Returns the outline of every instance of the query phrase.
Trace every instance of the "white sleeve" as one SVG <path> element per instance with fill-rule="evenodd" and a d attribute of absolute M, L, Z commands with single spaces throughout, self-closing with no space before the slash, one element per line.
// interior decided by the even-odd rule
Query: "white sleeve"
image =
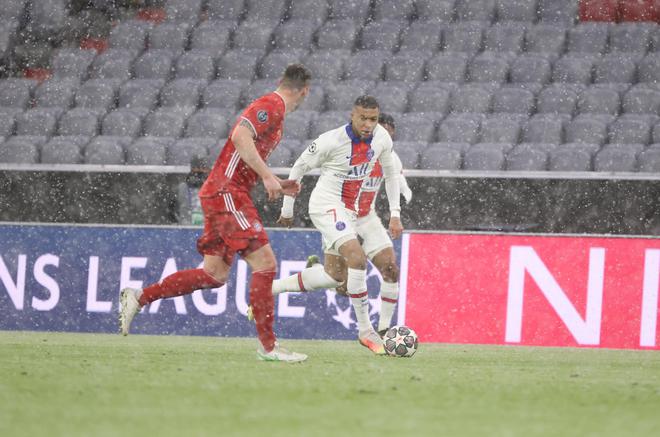
<path fill-rule="evenodd" d="M 379 158 L 382 166 L 385 180 L 385 187 L 390 209 L 390 217 L 400 217 L 400 189 L 399 182 L 400 168 L 398 171 L 393 156 L 393 147 L 391 139 L 388 134 L 385 140 L 385 149 L 381 154 Z"/>
<path fill-rule="evenodd" d="M 323 143 L 317 139 L 309 145 L 296 161 L 290 171 L 289 178 L 300 182 L 303 176 L 313 169 L 320 167 L 324 159 L 322 156 L 328 153 L 325 147 L 321 151 L 319 145 Z M 283 202 L 281 212 L 281 216 L 285 218 L 293 218 L 295 197 L 289 196 L 283 196 Z"/>
<path fill-rule="evenodd" d="M 400 191 L 407 203 L 411 201 L 413 195 L 411 190 L 403 173 L 403 166 L 401 161 L 397 154 L 393 151 L 392 155 L 393 155 L 395 166 L 399 174 L 398 179 L 399 187 Z"/>

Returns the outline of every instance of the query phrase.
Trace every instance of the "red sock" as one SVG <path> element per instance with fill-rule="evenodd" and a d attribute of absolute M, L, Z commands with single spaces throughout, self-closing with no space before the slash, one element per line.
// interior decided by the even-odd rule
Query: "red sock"
<path fill-rule="evenodd" d="M 163 279 L 160 283 L 156 283 L 144 288 L 139 301 L 140 305 L 145 305 L 159 299 L 189 294 L 198 289 L 211 288 L 215 288 L 219 287 L 223 284 L 214 279 L 202 269 L 192 269 L 175 272 Z"/>
<path fill-rule="evenodd" d="M 257 335 L 266 352 L 270 352 L 274 348 L 276 339 L 273 331 L 274 313 L 274 298 L 272 292 L 272 283 L 275 276 L 275 271 L 261 271 L 252 273 L 250 289 L 250 301 L 256 325 Z"/>

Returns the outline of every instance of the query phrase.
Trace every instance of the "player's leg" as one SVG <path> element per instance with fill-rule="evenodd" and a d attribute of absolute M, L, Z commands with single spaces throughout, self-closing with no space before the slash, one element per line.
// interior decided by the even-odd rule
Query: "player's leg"
<path fill-rule="evenodd" d="M 326 251 L 324 254 L 324 270 L 338 282 L 338 286 L 333 287 L 337 293 L 346 296 L 347 265 L 345 259 L 337 251 Z"/>
<path fill-rule="evenodd" d="M 380 290 L 380 294 L 381 306 L 377 330 L 382 335 L 390 327 L 394 311 L 398 300 L 399 292 L 399 268 L 396 261 L 396 256 L 393 247 L 387 247 L 372 257 L 372 262 L 380 272 L 383 279 Z"/>
<path fill-rule="evenodd" d="M 250 286 L 250 303 L 256 326 L 257 333 L 261 346 L 257 352 L 259 358 L 266 361 L 281 361 L 294 362 L 306 360 L 306 355 L 288 351 L 278 346 L 273 330 L 274 314 L 274 298 L 272 292 L 272 284 L 276 271 L 276 258 L 269 243 L 254 250 L 249 249 L 243 253 L 243 257 L 252 270 Z"/>
<path fill-rule="evenodd" d="M 360 343 L 376 354 L 385 354 L 381 337 L 376 333 L 371 324 L 369 314 L 369 308 L 366 278 L 366 272 L 367 258 L 358 240 L 354 238 L 349 240 L 339 243 L 339 252 L 345 258 L 347 267 L 347 292 L 355 313 L 358 325 L 359 339 Z"/>
<path fill-rule="evenodd" d="M 315 263 L 296 274 L 277 280 L 273 281 L 272 293 L 275 295 L 285 292 L 304 292 L 322 289 L 333 288 L 337 287 L 341 283 L 337 279 L 324 268 L 324 265 Z"/>

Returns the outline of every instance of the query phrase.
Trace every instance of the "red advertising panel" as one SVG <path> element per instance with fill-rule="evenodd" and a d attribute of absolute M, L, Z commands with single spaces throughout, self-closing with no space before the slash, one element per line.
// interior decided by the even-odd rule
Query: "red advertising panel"
<path fill-rule="evenodd" d="M 410 236 L 407 276 L 407 295 L 405 322 L 417 331 L 421 341 L 484 344 L 510 344 L 556 346 L 577 346 L 640 349 L 658 349 L 660 341 L 657 328 L 660 273 L 660 239 L 545 236 L 414 234 Z"/>

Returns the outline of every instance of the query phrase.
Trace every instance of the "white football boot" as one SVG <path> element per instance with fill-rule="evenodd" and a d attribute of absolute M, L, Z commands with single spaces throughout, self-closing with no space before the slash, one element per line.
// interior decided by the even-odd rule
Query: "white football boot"
<path fill-rule="evenodd" d="M 385 351 L 383 341 L 380 335 L 372 328 L 372 329 L 367 330 L 359 333 L 359 343 L 369 349 L 374 353 L 378 355 L 385 355 Z"/>
<path fill-rule="evenodd" d="M 287 349 L 280 347 L 278 343 L 276 343 L 274 348 L 269 352 L 265 352 L 261 344 L 257 350 L 257 359 L 264 361 L 276 361 L 287 362 L 291 363 L 304 361 L 308 358 L 307 355 L 300 353 L 288 351 Z"/>
<path fill-rule="evenodd" d="M 120 331 L 124 336 L 128 335 L 131 323 L 135 315 L 140 311 L 141 307 L 137 297 L 141 290 L 130 288 L 123 288 L 120 293 L 119 319 L 120 323 Z"/>

